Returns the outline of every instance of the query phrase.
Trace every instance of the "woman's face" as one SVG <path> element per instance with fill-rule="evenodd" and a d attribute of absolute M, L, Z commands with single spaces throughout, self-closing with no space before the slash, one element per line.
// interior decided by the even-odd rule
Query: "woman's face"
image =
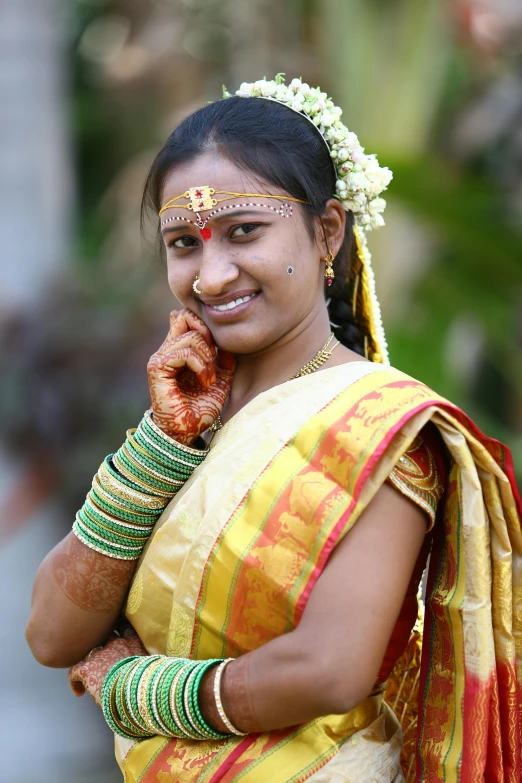
<path fill-rule="evenodd" d="M 188 209 L 172 208 L 161 214 L 161 220 L 179 217 L 185 221 L 172 219 L 161 227 L 165 245 L 170 289 L 182 305 L 196 313 L 209 327 L 218 346 L 234 353 L 247 354 L 265 350 L 289 333 L 299 333 L 301 325 L 310 324 L 325 306 L 323 290 L 325 249 L 312 237 L 299 204 L 290 201 L 291 209 L 285 209 L 286 217 L 276 213 L 284 206 L 282 201 L 265 197 L 244 197 L 233 197 L 217 205 L 228 207 L 209 219 L 203 236 L 195 223 L 196 215 Z M 172 171 L 166 180 L 162 194 L 162 204 L 194 187 L 207 185 L 215 190 L 214 198 L 223 198 L 221 191 L 282 195 L 287 195 L 270 184 L 258 181 L 215 152 L 208 152 L 189 163 Z M 198 288 L 202 293 L 196 295 L 192 285 L 199 276 Z M 201 210 L 201 217 L 205 220 L 212 210 Z M 253 201 L 258 206 L 243 206 Z M 189 203 L 183 197 L 180 204 Z"/>

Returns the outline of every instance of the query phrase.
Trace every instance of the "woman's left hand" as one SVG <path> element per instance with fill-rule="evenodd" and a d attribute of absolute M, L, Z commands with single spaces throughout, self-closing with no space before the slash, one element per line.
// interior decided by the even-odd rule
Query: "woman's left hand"
<path fill-rule="evenodd" d="M 126 657 L 140 655 L 149 655 L 133 628 L 128 628 L 123 632 L 122 636 L 112 635 L 104 647 L 95 648 L 81 661 L 73 666 L 69 671 L 69 680 L 73 693 L 77 696 L 81 696 L 87 691 L 97 704 L 101 706 L 101 690 L 105 677 L 114 664 Z"/>

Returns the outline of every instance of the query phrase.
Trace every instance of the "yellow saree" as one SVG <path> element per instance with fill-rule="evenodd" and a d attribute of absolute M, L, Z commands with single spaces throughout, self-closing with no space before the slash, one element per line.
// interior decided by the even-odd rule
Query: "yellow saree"
<path fill-rule="evenodd" d="M 296 627 L 311 591 L 335 546 L 352 526 L 424 425 L 430 420 L 437 426 L 452 459 L 443 513 L 435 529 L 434 551 L 431 560 L 420 684 L 416 765 L 406 760 L 408 779 L 433 783 L 441 781 L 520 781 L 519 690 L 522 643 L 522 543 L 511 464 L 502 446 L 481 436 L 463 413 L 417 381 L 383 365 L 355 362 L 289 381 L 256 397 L 216 434 L 209 455 L 164 512 L 140 561 L 125 610 L 149 652 L 196 658 L 237 657 Z M 157 737 L 135 742 L 116 737 L 116 754 L 127 783 L 223 782 L 262 783 L 401 781 L 401 728 L 380 694 L 370 697 L 347 715 L 326 716 L 299 727 L 222 741 L 195 742 Z"/>

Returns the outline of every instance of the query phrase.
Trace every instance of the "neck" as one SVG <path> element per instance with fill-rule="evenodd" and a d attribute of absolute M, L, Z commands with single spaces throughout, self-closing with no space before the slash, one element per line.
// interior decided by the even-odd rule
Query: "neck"
<path fill-rule="evenodd" d="M 258 394 L 288 380 L 322 348 L 331 331 L 326 309 L 314 314 L 307 320 L 289 332 L 269 347 L 253 354 L 238 355 L 235 373 L 229 398 L 224 415 L 229 418 Z"/>

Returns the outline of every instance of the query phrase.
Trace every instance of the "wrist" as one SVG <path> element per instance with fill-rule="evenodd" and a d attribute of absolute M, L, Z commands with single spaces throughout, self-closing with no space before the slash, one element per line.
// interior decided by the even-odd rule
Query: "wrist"
<path fill-rule="evenodd" d="M 180 444 L 187 446 L 192 446 L 199 436 L 200 432 L 189 432 L 180 430 L 179 426 L 173 426 L 172 422 L 168 416 L 164 416 L 160 413 L 155 411 L 151 408 L 150 411 L 152 420 L 161 432 L 168 438 L 175 441 Z"/>
<path fill-rule="evenodd" d="M 225 733 L 229 733 L 229 729 L 220 717 L 215 697 L 215 682 L 218 666 L 214 666 L 210 671 L 206 672 L 202 680 L 199 690 L 199 705 L 204 719 L 210 726 L 218 731 Z"/>

